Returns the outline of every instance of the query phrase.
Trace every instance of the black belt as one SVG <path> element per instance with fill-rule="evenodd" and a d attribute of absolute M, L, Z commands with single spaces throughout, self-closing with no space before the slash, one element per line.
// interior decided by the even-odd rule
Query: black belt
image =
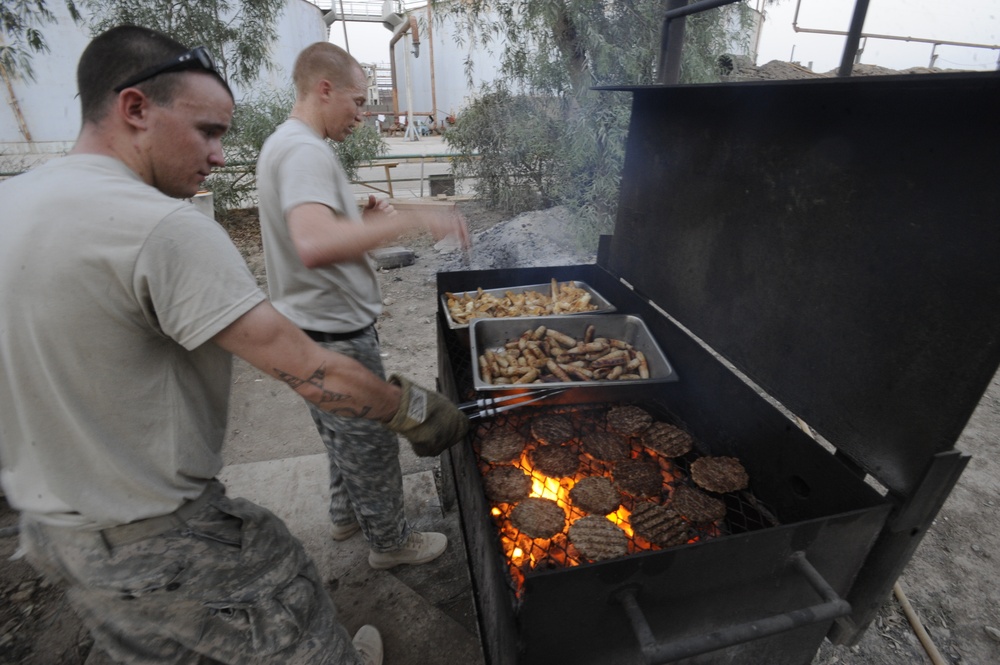
<path fill-rule="evenodd" d="M 316 331 L 303 329 L 303 332 L 316 342 L 331 342 L 351 340 L 359 337 L 367 333 L 372 328 L 372 324 L 359 330 L 354 331 L 337 333 Z"/>

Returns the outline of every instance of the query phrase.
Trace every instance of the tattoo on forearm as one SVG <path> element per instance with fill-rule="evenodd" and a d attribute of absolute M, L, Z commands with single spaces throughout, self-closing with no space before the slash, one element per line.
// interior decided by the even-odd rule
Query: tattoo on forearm
<path fill-rule="evenodd" d="M 295 376 L 277 368 L 273 369 L 278 378 L 295 390 L 304 385 L 310 385 L 320 390 L 320 397 L 316 405 L 324 410 L 339 416 L 361 418 L 371 412 L 372 407 L 367 405 L 359 408 L 344 406 L 337 407 L 335 403 L 351 399 L 350 395 L 336 393 L 324 387 L 325 372 L 325 366 L 321 365 L 312 375 L 305 379 Z"/>

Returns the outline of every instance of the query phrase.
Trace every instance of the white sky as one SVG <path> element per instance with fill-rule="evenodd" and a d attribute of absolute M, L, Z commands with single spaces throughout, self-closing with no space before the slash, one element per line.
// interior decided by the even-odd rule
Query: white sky
<path fill-rule="evenodd" d="M 996 45 L 1000 45 L 1000 0 L 871 0 L 863 32 L 867 33 Z M 778 4 L 767 7 L 756 63 L 763 64 L 772 60 L 794 60 L 819 72 L 826 72 L 839 67 L 845 40 L 844 36 L 796 32 L 792 27 L 797 0 L 781 0 Z M 930 65 L 932 44 L 869 39 L 862 42 L 861 62 L 897 69 Z M 797 27 L 847 32 L 855 0 L 800 0 Z M 351 23 L 347 24 L 347 42 L 351 52 L 362 62 L 388 62 L 391 33 L 379 23 Z M 945 69 L 996 70 L 1000 50 L 938 46 L 935 66 Z M 331 41 L 344 47 L 344 23 L 338 21 L 331 27 Z M 751 0 L 751 6 L 757 6 L 759 0 Z"/>
<path fill-rule="evenodd" d="M 870 0 L 863 33 L 1000 45 L 1000 0 Z M 846 38 L 842 36 L 796 32 L 792 27 L 797 0 L 782 0 L 779 4 L 767 7 L 756 64 L 763 64 L 772 60 L 797 61 L 806 66 L 813 62 L 813 71 L 826 72 L 839 67 Z M 860 62 L 898 69 L 929 66 L 933 45 L 926 43 L 863 39 Z M 855 0 L 799 0 L 797 27 L 848 32 Z M 935 66 L 944 69 L 996 70 L 1000 50 L 976 49 L 947 46 L 938 46 Z"/>

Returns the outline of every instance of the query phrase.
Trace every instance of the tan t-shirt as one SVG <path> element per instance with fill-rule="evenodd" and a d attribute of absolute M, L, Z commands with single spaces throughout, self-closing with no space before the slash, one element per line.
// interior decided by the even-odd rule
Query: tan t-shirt
<path fill-rule="evenodd" d="M 264 144 L 257 163 L 258 208 L 261 226 L 269 296 L 275 308 L 303 329 L 327 332 L 353 332 L 372 324 L 382 311 L 381 295 L 374 268 L 370 260 L 338 263 L 315 269 L 307 268 L 301 261 L 290 238 L 285 215 L 296 206 L 307 203 L 320 203 L 358 224 L 363 223 L 348 180 L 332 148 L 306 124 L 293 118 L 280 125 Z"/>
<path fill-rule="evenodd" d="M 166 196 L 144 183 L 119 160 L 95 155 L 75 155 L 55 160 L 0 184 L 0 454 L 0 479 L 11 505 L 48 523 L 96 528 L 172 512 L 184 499 L 196 497 L 221 467 L 220 451 L 225 431 L 232 357 L 208 340 L 265 298 L 224 229 L 189 203 Z"/>

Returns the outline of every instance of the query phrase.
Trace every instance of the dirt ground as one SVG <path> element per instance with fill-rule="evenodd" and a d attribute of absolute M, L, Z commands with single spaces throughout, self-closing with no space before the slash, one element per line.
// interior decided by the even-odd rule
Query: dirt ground
<path fill-rule="evenodd" d="M 1000 424 L 1000 377 L 995 377 L 956 447 L 973 458 L 899 582 L 946 664 L 983 665 L 1000 662 L 1000 554 L 1000 536 L 996 529 L 996 504 L 1000 499 L 1000 452 L 996 446 Z M 378 325 L 384 351 L 391 357 L 391 369 L 412 377 L 425 385 L 433 385 L 436 372 L 436 345 L 434 329 L 435 298 L 434 275 L 441 270 L 592 263 L 594 254 L 564 239 L 560 244 L 542 239 L 564 237 L 568 221 L 564 210 L 539 211 L 507 219 L 470 202 L 460 203 L 477 243 L 469 257 L 455 251 L 438 251 L 428 237 L 415 234 L 399 241 L 418 255 L 413 265 L 379 272 L 386 310 Z M 91 643 L 60 592 L 40 580 L 23 561 L 13 560 L 17 540 L 9 534 L 17 517 L 0 498 L 0 629 L 0 664 L 45 665 L 83 663 Z M 857 647 L 839 647 L 824 643 L 812 665 L 909 665 L 932 662 L 905 617 L 899 602 L 890 596 Z M 255 216 L 251 211 L 228 222 L 226 227 L 260 280 L 264 278 Z"/>

